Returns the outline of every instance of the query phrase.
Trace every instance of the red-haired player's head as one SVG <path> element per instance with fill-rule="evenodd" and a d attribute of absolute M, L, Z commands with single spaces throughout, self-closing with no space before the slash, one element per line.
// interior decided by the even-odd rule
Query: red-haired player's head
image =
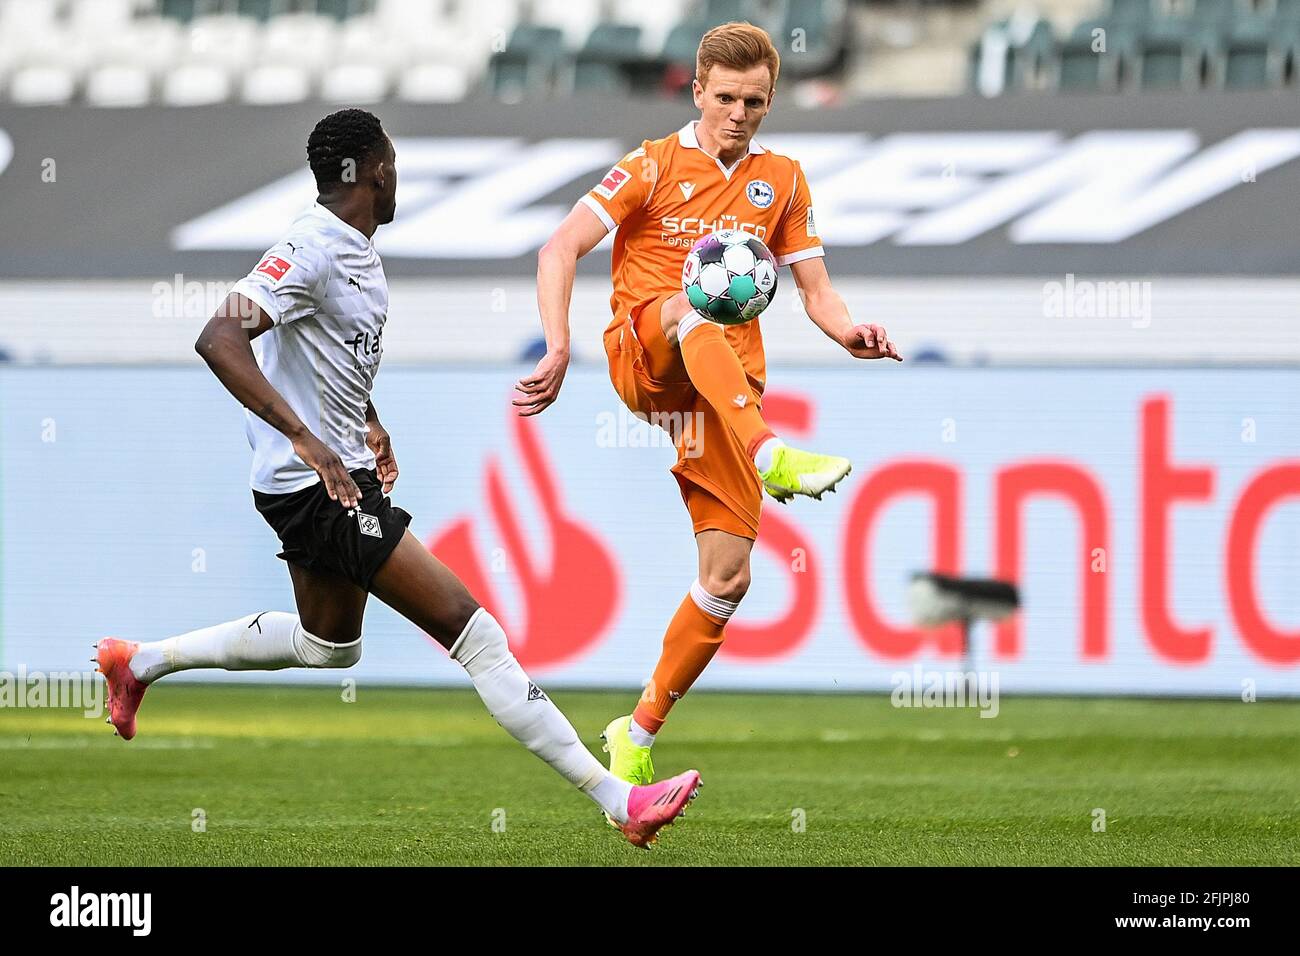
<path fill-rule="evenodd" d="M 693 83 L 694 102 L 701 112 L 700 124 L 704 133 L 703 139 L 717 144 L 725 154 L 738 156 L 744 153 L 771 107 L 780 65 L 779 54 L 767 31 L 746 22 L 732 22 L 713 28 L 704 35 L 697 52 L 696 77 Z"/>

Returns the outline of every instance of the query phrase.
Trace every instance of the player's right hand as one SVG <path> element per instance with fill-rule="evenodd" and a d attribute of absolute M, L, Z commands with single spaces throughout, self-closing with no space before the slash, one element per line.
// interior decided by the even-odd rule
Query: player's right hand
<path fill-rule="evenodd" d="M 539 361 L 532 373 L 519 381 L 515 387 L 522 395 L 511 402 L 519 409 L 519 415 L 525 417 L 536 415 L 552 404 L 556 399 L 564 378 L 569 360 L 569 352 L 547 352 Z"/>
<path fill-rule="evenodd" d="M 361 493 L 338 455 L 313 435 L 308 435 L 292 443 L 297 456 L 318 474 L 324 484 L 329 497 L 349 509 L 357 507 L 361 499 Z"/>

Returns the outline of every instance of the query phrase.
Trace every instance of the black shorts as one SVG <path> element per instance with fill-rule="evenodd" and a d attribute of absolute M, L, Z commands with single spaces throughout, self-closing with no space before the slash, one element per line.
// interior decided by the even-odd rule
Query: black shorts
<path fill-rule="evenodd" d="M 253 490 L 255 506 L 279 537 L 284 549 L 277 557 L 309 570 L 328 570 L 346 577 L 368 592 L 376 572 L 400 542 L 412 518 L 406 511 L 393 505 L 383 492 L 375 471 L 360 469 L 349 472 L 361 493 L 360 507 L 350 510 L 329 497 L 323 481 L 289 494 L 268 494 Z"/>

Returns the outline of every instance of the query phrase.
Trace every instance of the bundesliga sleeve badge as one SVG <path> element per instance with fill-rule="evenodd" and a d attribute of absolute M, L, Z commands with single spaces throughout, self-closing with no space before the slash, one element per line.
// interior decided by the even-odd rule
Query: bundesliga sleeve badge
<path fill-rule="evenodd" d="M 275 282 L 279 282 L 293 267 L 292 263 L 278 256 L 266 256 L 253 272 L 268 276 Z"/>

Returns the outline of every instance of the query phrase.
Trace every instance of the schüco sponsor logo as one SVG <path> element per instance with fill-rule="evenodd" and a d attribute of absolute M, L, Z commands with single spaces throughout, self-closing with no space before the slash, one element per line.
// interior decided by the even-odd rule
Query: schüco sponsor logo
<path fill-rule="evenodd" d="M 761 240 L 766 237 L 768 230 L 765 225 L 740 221 L 736 216 L 725 216 L 712 220 L 706 220 L 694 217 L 665 217 L 660 220 L 662 241 L 671 244 L 692 244 L 694 238 L 686 239 L 681 237 L 697 237 L 715 232 L 727 230 L 740 230 L 752 234 Z"/>

